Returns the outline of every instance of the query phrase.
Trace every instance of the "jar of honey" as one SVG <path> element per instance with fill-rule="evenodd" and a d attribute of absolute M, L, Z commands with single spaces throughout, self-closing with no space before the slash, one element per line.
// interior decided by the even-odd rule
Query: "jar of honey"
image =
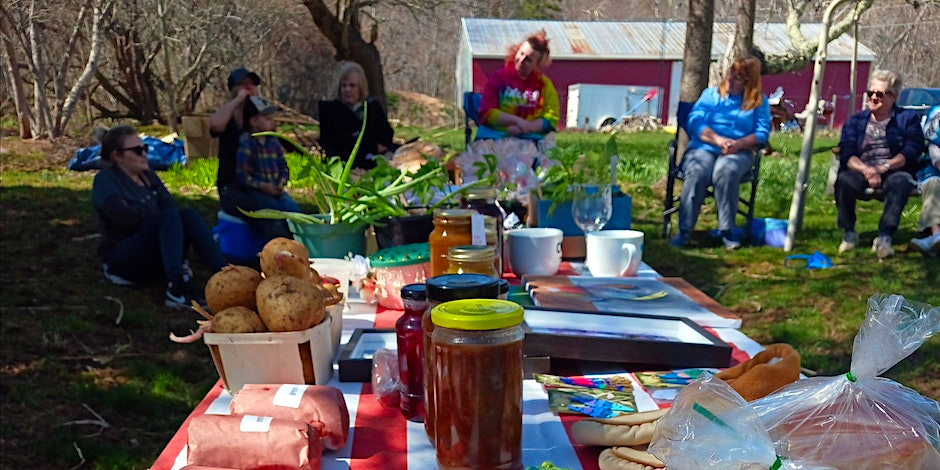
<path fill-rule="evenodd" d="M 523 369 L 523 307 L 508 301 L 483 299 L 470 299 L 444 303 L 432 309 L 431 315 L 435 328 L 432 338 L 434 357 L 433 379 L 435 383 L 435 445 L 438 464 L 441 469 L 474 469 L 511 470 L 522 469 L 522 391 Z"/>
<path fill-rule="evenodd" d="M 494 248 L 490 246 L 470 245 L 451 247 L 448 250 L 448 257 L 449 265 L 447 274 L 481 274 L 498 278 L 500 274 L 497 270 L 494 264 L 494 257 L 495 253 Z"/>
<path fill-rule="evenodd" d="M 505 212 L 499 204 L 497 200 L 497 189 L 492 187 L 484 188 L 473 187 L 465 190 L 461 200 L 460 207 L 472 210 L 488 218 L 492 218 L 492 226 L 488 223 L 486 230 L 489 231 L 491 226 L 494 231 L 491 243 L 489 233 L 487 233 L 487 240 L 486 244 L 494 247 L 497 263 L 496 267 L 499 273 L 503 273 L 503 243 L 504 233 L 503 224 L 505 216 Z"/>
<path fill-rule="evenodd" d="M 463 209 L 440 209 L 434 211 L 434 229 L 429 236 L 430 258 L 430 276 L 437 276 L 446 273 L 448 266 L 447 254 L 450 247 L 472 244 L 471 211 Z"/>
<path fill-rule="evenodd" d="M 433 353 L 431 342 L 431 336 L 435 328 L 431 318 L 431 312 L 434 307 L 446 302 L 462 299 L 497 299 L 500 293 L 499 280 L 493 277 L 479 274 L 448 274 L 429 278 L 426 282 L 426 293 L 428 304 L 428 308 L 422 318 L 423 346 L 425 415 L 424 426 L 429 439 L 433 445 L 435 436 L 434 421 L 435 412 L 433 399 L 434 395 L 433 369 Z"/>

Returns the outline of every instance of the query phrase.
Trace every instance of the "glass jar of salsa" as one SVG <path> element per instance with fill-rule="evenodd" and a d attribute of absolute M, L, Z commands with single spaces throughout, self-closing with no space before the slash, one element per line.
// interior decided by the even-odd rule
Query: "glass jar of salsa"
<path fill-rule="evenodd" d="M 430 260 L 430 276 L 437 276 L 446 273 L 448 266 L 447 254 L 449 247 L 472 244 L 471 211 L 462 209 L 440 209 L 434 211 L 434 229 L 429 236 Z"/>
<path fill-rule="evenodd" d="M 426 292 L 428 303 L 428 308 L 422 318 L 422 322 L 424 361 L 424 372 L 423 376 L 424 386 L 425 410 L 426 417 L 424 423 L 429 440 L 433 445 L 435 433 L 433 420 L 435 412 L 433 404 L 434 388 L 432 371 L 433 363 L 433 351 L 431 345 L 431 336 L 434 330 L 434 325 L 431 318 L 431 310 L 436 306 L 446 302 L 462 299 L 497 299 L 500 293 L 499 280 L 493 277 L 479 274 L 449 274 L 429 278 L 426 282 Z"/>
<path fill-rule="evenodd" d="M 450 247 L 448 251 L 448 257 L 449 265 L 447 274 L 481 274 L 498 278 L 501 274 L 497 272 L 494 262 L 494 250 L 492 246 L 469 245 L 462 246 Z"/>
<path fill-rule="evenodd" d="M 508 301 L 483 299 L 469 299 L 444 303 L 432 309 L 432 318 L 435 328 L 432 338 L 434 357 L 433 379 L 435 383 L 435 444 L 438 464 L 441 469 L 476 469 L 509 470 L 522 469 L 522 391 L 523 369 L 523 307 Z"/>

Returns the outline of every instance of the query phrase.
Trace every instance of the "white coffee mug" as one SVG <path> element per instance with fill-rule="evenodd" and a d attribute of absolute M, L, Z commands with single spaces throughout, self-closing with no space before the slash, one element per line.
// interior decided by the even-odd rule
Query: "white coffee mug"
<path fill-rule="evenodd" d="M 526 275 L 553 275 L 558 271 L 561 261 L 561 247 L 564 233 L 559 229 L 553 228 L 522 228 L 508 231 L 508 238 L 510 265 L 513 272 L 519 277 Z"/>
<path fill-rule="evenodd" d="M 643 232 L 632 230 L 607 230 L 590 232 L 586 234 L 586 257 L 588 269 L 594 277 L 631 277 L 637 274 L 642 258 L 644 239 Z"/>

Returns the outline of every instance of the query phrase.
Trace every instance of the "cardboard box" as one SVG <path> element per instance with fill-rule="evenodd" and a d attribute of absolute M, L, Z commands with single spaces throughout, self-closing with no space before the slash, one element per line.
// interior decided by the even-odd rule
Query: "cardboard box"
<path fill-rule="evenodd" d="M 211 136 L 210 132 L 208 115 L 197 115 L 193 116 L 183 116 L 181 121 L 184 135 L 184 151 L 188 159 L 208 157 L 216 157 L 218 154 L 218 148 L 217 139 Z"/>
<path fill-rule="evenodd" d="M 312 328 L 303 331 L 230 334 L 205 333 L 204 340 L 210 350 L 213 360 L 226 389 L 233 393 L 241 389 L 244 384 L 300 384 L 325 385 L 332 376 L 333 342 L 331 335 L 332 315 L 327 315 L 323 322 Z"/>

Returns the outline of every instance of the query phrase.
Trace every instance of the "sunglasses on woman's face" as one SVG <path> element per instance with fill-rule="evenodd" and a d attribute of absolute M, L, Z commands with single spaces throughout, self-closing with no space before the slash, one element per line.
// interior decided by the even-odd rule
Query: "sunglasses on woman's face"
<path fill-rule="evenodd" d="M 879 99 L 883 99 L 886 95 L 888 96 L 893 95 L 893 91 L 883 91 L 867 90 L 865 93 L 869 99 L 873 97 L 873 96 L 878 98 Z"/>
<path fill-rule="evenodd" d="M 125 148 L 122 148 L 121 151 L 130 151 L 134 153 L 138 156 L 143 156 L 144 153 L 147 152 L 147 147 L 142 145 L 137 146 Z"/>

